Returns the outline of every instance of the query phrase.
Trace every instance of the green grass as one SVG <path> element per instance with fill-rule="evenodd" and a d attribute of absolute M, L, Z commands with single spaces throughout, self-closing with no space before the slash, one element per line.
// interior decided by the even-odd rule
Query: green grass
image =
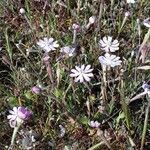
<path fill-rule="evenodd" d="M 119 150 L 134 149 L 149 149 L 149 134 L 148 97 L 144 96 L 130 104 L 130 99 L 142 91 L 141 87 L 144 81 L 149 83 L 149 70 L 139 70 L 135 67 L 149 65 L 149 56 L 146 57 L 147 62 L 143 63 L 135 58 L 139 48 L 143 41 L 148 29 L 141 22 L 148 17 L 150 5 L 148 0 L 143 1 L 130 5 L 123 1 L 85 1 L 81 1 L 79 7 L 77 1 L 69 0 L 65 3 L 65 7 L 53 0 L 52 2 L 41 0 L 37 1 L 33 0 L 25 0 L 25 2 L 19 2 L 9 1 L 0 1 L 0 8 L 1 17 L 0 26 L 0 38 L 2 45 L 2 51 L 0 51 L 0 142 L 0 146 L 4 149 L 10 145 L 11 137 L 13 130 L 9 125 L 7 118 L 8 112 L 12 107 L 22 105 L 30 108 L 33 112 L 33 118 L 20 128 L 24 131 L 33 129 L 39 136 L 36 142 L 35 149 L 40 150 L 54 149 L 59 150 L 63 149 L 67 150 L 72 148 L 80 150 L 108 149 Z M 99 48 L 98 41 L 102 38 L 108 35 L 118 39 L 121 48 L 114 54 L 121 57 L 122 62 L 122 66 L 111 70 L 107 72 L 107 80 L 112 80 L 118 78 L 118 80 L 108 83 L 106 88 L 103 79 L 103 71 L 101 65 L 98 60 L 99 56 L 104 54 L 104 51 Z M 71 27 L 73 23 L 78 23 L 83 26 L 87 24 L 89 18 L 94 14 L 97 19 L 95 25 L 86 32 L 82 31 L 77 33 L 76 44 L 80 46 L 79 52 L 76 56 L 71 58 L 65 57 L 57 62 L 56 60 L 61 57 L 60 48 L 72 44 L 73 33 Z M 60 46 L 57 50 L 49 53 L 50 59 L 49 61 L 52 81 L 47 73 L 47 69 L 43 61 L 43 52 L 37 46 L 36 42 L 43 37 L 52 37 L 57 40 Z M 72 68 L 82 64 L 91 64 L 94 75 L 90 83 L 85 84 L 75 83 L 69 75 Z M 38 84 L 42 85 L 43 89 L 41 94 L 37 95 L 32 93 L 31 88 Z M 98 120 L 101 124 L 98 130 L 89 126 L 90 120 Z M 130 15 L 121 29 L 124 18 L 125 11 L 130 11 Z M 66 130 L 64 137 L 60 137 L 60 123 Z M 19 10 L 22 6 L 27 12 L 23 15 L 19 14 Z M 140 19 L 141 30 L 140 40 L 137 20 Z M 23 139 L 22 135 L 18 134 L 16 140 Z M 16 149 L 20 149 L 21 144 L 16 144 Z M 31 52 L 27 56 L 26 49 L 30 49 Z M 103 106 L 104 110 L 100 111 L 98 106 Z M 146 45 L 150 39 L 146 37 Z M 130 55 L 134 50 L 134 56 Z M 50 146 L 49 142 L 53 145 Z"/>

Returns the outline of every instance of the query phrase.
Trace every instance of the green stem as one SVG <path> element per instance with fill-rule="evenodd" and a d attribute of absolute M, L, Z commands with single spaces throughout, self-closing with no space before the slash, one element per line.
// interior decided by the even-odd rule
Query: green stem
<path fill-rule="evenodd" d="M 75 44 L 76 40 L 77 31 L 75 29 L 73 32 L 73 42 L 71 43 Z"/>
<path fill-rule="evenodd" d="M 119 36 L 126 22 L 128 17 L 125 16 L 122 23 L 120 28 L 118 32 L 118 36 Z"/>
<path fill-rule="evenodd" d="M 146 135 L 147 128 L 148 122 L 149 113 L 150 101 L 148 101 L 148 105 L 146 109 L 145 116 L 144 124 L 143 131 L 142 135 L 141 146 L 140 150 L 143 150 L 144 144 L 145 139 Z"/>
<path fill-rule="evenodd" d="M 11 143 L 10 147 L 12 147 L 14 144 L 15 139 L 18 131 L 22 123 L 21 121 L 20 123 L 18 123 L 16 127 L 14 127 L 13 133 L 11 141 Z"/>
<path fill-rule="evenodd" d="M 146 43 L 149 39 L 150 35 L 150 27 L 148 31 L 145 35 L 144 38 L 144 39 L 140 47 L 139 51 L 141 51 L 141 50 Z"/>
<path fill-rule="evenodd" d="M 19 128 L 19 126 L 17 127 L 15 127 L 13 133 L 11 141 L 11 145 L 14 145 L 14 142 Z"/>
<path fill-rule="evenodd" d="M 105 144 L 103 140 L 102 142 L 99 142 L 101 143 L 96 144 L 88 149 L 89 150 L 94 150 L 101 146 L 101 145 Z"/>

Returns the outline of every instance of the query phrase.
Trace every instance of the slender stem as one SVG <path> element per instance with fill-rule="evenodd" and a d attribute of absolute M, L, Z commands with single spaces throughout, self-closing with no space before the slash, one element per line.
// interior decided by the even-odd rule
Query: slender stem
<path fill-rule="evenodd" d="M 99 3 L 99 9 L 98 22 L 98 28 L 100 31 L 100 24 L 103 10 L 104 0 L 100 0 Z"/>
<path fill-rule="evenodd" d="M 107 74 L 106 76 L 107 66 L 103 65 L 102 68 L 103 66 L 102 70 L 103 68 L 103 76 L 104 86 L 107 87 L 107 76 L 106 78 Z"/>
<path fill-rule="evenodd" d="M 75 44 L 76 40 L 76 36 L 77 32 L 75 29 L 73 32 L 73 42 L 71 43 Z"/>
<path fill-rule="evenodd" d="M 11 141 L 11 145 L 14 145 L 14 142 L 19 128 L 19 126 L 18 126 L 14 128 L 12 137 Z"/>
<path fill-rule="evenodd" d="M 145 117 L 143 130 L 141 143 L 141 147 L 140 150 L 143 150 L 145 140 L 147 128 L 148 123 L 149 111 L 150 105 L 150 101 L 148 98 L 148 105 L 145 112 Z"/>
<path fill-rule="evenodd" d="M 122 29 L 124 26 L 128 17 L 126 16 L 125 16 L 122 23 L 120 28 L 118 32 L 118 35 L 121 33 Z"/>
<path fill-rule="evenodd" d="M 150 35 L 150 27 L 148 31 L 145 35 L 144 38 L 144 39 L 139 49 L 137 56 L 136 62 L 137 62 L 141 51 L 142 51 L 143 46 L 145 46 L 145 45 L 149 39 Z"/>
<path fill-rule="evenodd" d="M 34 30 L 27 16 L 25 14 L 24 17 L 32 31 Z"/>
<path fill-rule="evenodd" d="M 99 142 L 101 143 L 96 144 L 88 149 L 89 150 L 94 150 L 101 146 L 102 145 L 106 144 L 105 143 L 104 141 Z"/>
<path fill-rule="evenodd" d="M 80 9 L 81 5 L 81 1 L 79 0 L 77 2 L 77 14 L 79 18 Z"/>
<path fill-rule="evenodd" d="M 11 148 L 14 144 L 15 139 L 18 131 L 22 123 L 23 122 L 19 122 L 16 127 L 14 127 L 13 133 L 11 141 L 11 144 L 9 148 L 10 150 Z"/>
<path fill-rule="evenodd" d="M 103 65 L 102 67 L 103 73 L 103 83 L 105 84 L 101 85 L 102 93 L 103 100 L 106 102 L 107 98 L 106 90 L 107 88 L 107 75 L 106 70 L 107 72 L 107 66 Z"/>
<path fill-rule="evenodd" d="M 144 39 L 140 47 L 139 51 L 141 51 L 141 50 L 146 43 L 149 39 L 150 35 L 150 27 L 148 31 L 145 35 L 144 38 Z"/>

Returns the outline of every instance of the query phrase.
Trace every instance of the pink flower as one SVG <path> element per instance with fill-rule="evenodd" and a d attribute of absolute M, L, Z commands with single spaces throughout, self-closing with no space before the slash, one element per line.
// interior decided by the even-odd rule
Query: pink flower
<path fill-rule="evenodd" d="M 37 86 L 33 86 L 35 87 L 31 87 L 33 88 L 31 89 L 33 93 L 38 94 L 42 93 L 41 92 L 41 88 Z"/>
<path fill-rule="evenodd" d="M 72 29 L 78 31 L 80 30 L 80 25 L 75 23 L 72 25 Z"/>
<path fill-rule="evenodd" d="M 101 124 L 97 121 L 90 121 L 89 125 L 94 128 L 98 128 L 100 125 Z"/>

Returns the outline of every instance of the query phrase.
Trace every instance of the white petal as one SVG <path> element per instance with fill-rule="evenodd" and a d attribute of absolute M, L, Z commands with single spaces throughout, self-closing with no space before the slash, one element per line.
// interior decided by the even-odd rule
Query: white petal
<path fill-rule="evenodd" d="M 87 80 L 89 82 L 90 81 L 90 77 L 89 77 L 85 74 L 83 74 L 83 76 L 86 82 Z"/>
<path fill-rule="evenodd" d="M 46 46 L 42 48 L 44 49 L 44 51 L 48 53 L 49 52 L 52 50 L 48 47 Z"/>
<path fill-rule="evenodd" d="M 118 48 L 120 47 L 115 47 L 111 46 L 110 48 L 110 52 L 114 52 L 120 49 Z"/>
<path fill-rule="evenodd" d="M 115 57 L 116 59 L 116 55 L 111 55 L 110 58 L 112 61 Z"/>
<path fill-rule="evenodd" d="M 84 81 L 83 76 L 81 73 L 75 80 L 75 82 L 79 82 L 77 81 L 83 82 Z"/>
<path fill-rule="evenodd" d="M 108 40 L 111 44 L 112 40 L 112 37 L 108 36 Z"/>
<path fill-rule="evenodd" d="M 10 120 L 9 123 L 12 128 L 14 128 L 16 125 L 17 121 L 15 120 Z"/>
<path fill-rule="evenodd" d="M 113 59 L 114 62 L 119 60 L 120 58 L 121 57 L 117 57 Z"/>
<path fill-rule="evenodd" d="M 69 51 L 70 47 L 68 46 L 66 46 L 62 48 L 61 49 L 60 51 L 62 52 L 69 53 Z"/>
<path fill-rule="evenodd" d="M 14 112 L 15 111 L 9 110 L 9 113 L 13 115 L 17 114 Z"/>
<path fill-rule="evenodd" d="M 81 72 L 81 68 L 77 66 L 75 66 L 76 70 L 80 72 Z"/>
<path fill-rule="evenodd" d="M 84 71 L 88 71 L 90 69 L 91 65 L 88 65 L 86 66 Z"/>
<path fill-rule="evenodd" d="M 48 42 L 51 43 L 55 40 L 53 38 L 49 38 Z"/>
<path fill-rule="evenodd" d="M 100 46 L 103 47 L 107 46 L 106 43 L 105 44 L 103 40 L 100 40 L 99 43 Z"/>
<path fill-rule="evenodd" d="M 111 47 L 119 47 L 119 43 L 115 44 L 111 44 Z"/>
<path fill-rule="evenodd" d="M 54 47 L 59 47 L 59 45 L 56 40 L 53 44 Z"/>
<path fill-rule="evenodd" d="M 78 82 L 80 80 L 80 76 L 79 75 L 76 79 L 75 77 L 75 82 Z"/>
<path fill-rule="evenodd" d="M 83 75 L 79 75 L 80 80 L 79 78 L 81 84 L 84 80 Z"/>
<path fill-rule="evenodd" d="M 9 115 L 8 114 L 7 119 L 14 120 L 15 120 L 17 116 L 15 115 Z"/>
<path fill-rule="evenodd" d="M 100 60 L 98 61 L 102 64 L 105 64 L 106 63 L 105 58 L 104 56 L 100 56 L 98 59 Z"/>
<path fill-rule="evenodd" d="M 85 68 L 85 65 L 83 64 L 81 67 L 82 72 Z"/>
<path fill-rule="evenodd" d="M 107 37 L 103 37 L 103 40 L 106 45 L 108 42 Z"/>
<path fill-rule="evenodd" d="M 74 73 L 70 74 L 70 77 L 77 77 L 79 75 L 77 74 L 72 74 Z"/>
<path fill-rule="evenodd" d="M 89 70 L 83 72 L 85 73 L 89 73 L 93 71 L 93 69 L 89 69 Z"/>
<path fill-rule="evenodd" d="M 110 54 L 109 53 L 105 53 L 105 57 L 108 58 L 110 58 Z"/>
<path fill-rule="evenodd" d="M 105 46 L 107 47 L 102 48 L 106 53 L 109 52 L 110 47 L 109 46 Z"/>
<path fill-rule="evenodd" d="M 115 39 L 112 43 L 112 45 L 116 45 L 116 43 L 119 47 L 118 43 L 119 44 L 118 40 Z"/>
<path fill-rule="evenodd" d="M 71 72 L 75 73 L 79 73 L 77 70 L 73 69 L 71 69 Z"/>
<path fill-rule="evenodd" d="M 93 77 L 94 76 L 93 73 L 87 73 L 89 74 L 84 74 L 89 77 Z"/>
<path fill-rule="evenodd" d="M 95 122 L 93 121 L 91 121 L 90 124 L 91 127 L 94 127 L 95 126 Z"/>
<path fill-rule="evenodd" d="M 13 111 L 15 112 L 16 115 L 18 112 L 18 111 L 17 107 L 13 107 Z"/>

